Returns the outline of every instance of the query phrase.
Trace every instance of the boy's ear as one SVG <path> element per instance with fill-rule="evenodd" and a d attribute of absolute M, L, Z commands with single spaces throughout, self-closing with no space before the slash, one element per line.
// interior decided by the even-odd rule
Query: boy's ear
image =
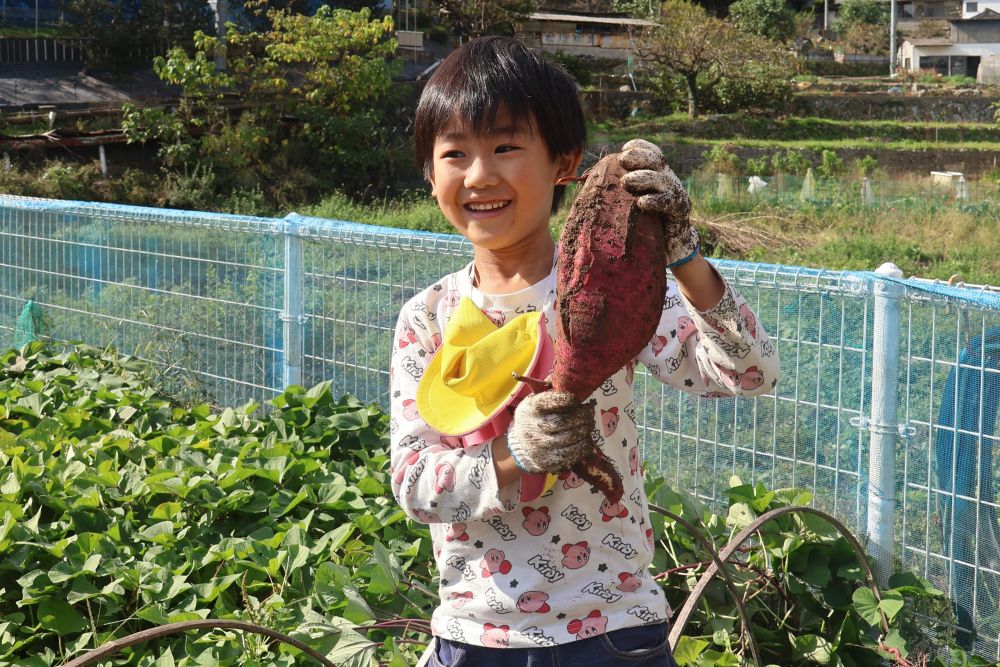
<path fill-rule="evenodd" d="M 568 177 L 572 177 L 576 176 L 577 171 L 582 160 L 583 150 L 577 150 L 577 151 L 559 156 L 556 161 L 558 169 L 556 180 Z"/>
<path fill-rule="evenodd" d="M 434 175 L 432 170 L 428 169 L 425 173 L 425 178 L 431 187 L 431 196 L 436 198 L 436 187 Z"/>

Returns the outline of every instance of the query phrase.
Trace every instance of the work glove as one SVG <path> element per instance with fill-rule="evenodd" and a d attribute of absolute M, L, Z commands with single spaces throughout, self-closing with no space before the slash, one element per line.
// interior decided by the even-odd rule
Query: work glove
<path fill-rule="evenodd" d="M 507 433 L 507 445 L 515 462 L 522 471 L 529 473 L 559 473 L 567 471 L 595 447 L 592 434 L 595 430 L 594 404 L 589 401 L 582 404 L 571 392 L 547 390 L 526 397 L 515 409 L 512 424 Z"/>
<path fill-rule="evenodd" d="M 635 203 L 639 209 L 660 218 L 664 225 L 668 268 L 674 268 L 693 258 L 699 249 L 699 238 L 697 232 L 690 223 L 690 200 L 681 182 L 667 164 L 660 147 L 639 138 L 625 143 L 619 156 L 620 163 L 627 172 L 621 179 L 622 186 L 633 195 L 639 195 Z"/>

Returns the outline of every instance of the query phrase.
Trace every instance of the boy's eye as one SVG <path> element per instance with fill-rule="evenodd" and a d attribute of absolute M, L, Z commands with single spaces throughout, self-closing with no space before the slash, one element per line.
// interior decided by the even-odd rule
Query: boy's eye
<path fill-rule="evenodd" d="M 497 147 L 496 150 L 497 153 L 504 153 L 513 151 L 518 149 L 518 147 L 514 145 L 506 144 Z"/>
<path fill-rule="evenodd" d="M 456 150 L 447 150 L 442 155 L 443 158 L 456 158 L 463 157 L 463 152 Z"/>

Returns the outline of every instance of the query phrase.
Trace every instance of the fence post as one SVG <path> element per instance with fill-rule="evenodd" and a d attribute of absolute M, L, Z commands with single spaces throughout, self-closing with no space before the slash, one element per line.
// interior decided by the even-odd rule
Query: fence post
<path fill-rule="evenodd" d="M 965 201 L 969 199 L 968 184 L 963 175 L 959 176 L 956 186 L 956 199 L 960 201 Z"/>
<path fill-rule="evenodd" d="M 862 202 L 864 206 L 874 206 L 874 194 L 870 178 L 865 177 L 862 182 L 862 186 L 861 190 L 862 196 Z"/>
<path fill-rule="evenodd" d="M 304 280 L 302 242 L 299 232 L 295 214 L 285 217 L 284 234 L 285 255 L 284 260 L 284 309 L 280 316 L 283 323 L 282 347 L 283 351 L 282 376 L 283 388 L 293 385 L 302 385 L 303 347 L 303 304 Z"/>
<path fill-rule="evenodd" d="M 875 572 L 880 585 L 886 586 L 893 567 L 895 502 L 898 384 L 900 298 L 904 289 L 895 282 L 876 280 L 874 290 L 872 389 L 869 425 L 870 438 L 867 519 L 867 535 L 869 551 L 876 559 Z M 877 274 L 893 278 L 903 278 L 902 271 L 894 263 L 886 262 L 876 270 Z"/>

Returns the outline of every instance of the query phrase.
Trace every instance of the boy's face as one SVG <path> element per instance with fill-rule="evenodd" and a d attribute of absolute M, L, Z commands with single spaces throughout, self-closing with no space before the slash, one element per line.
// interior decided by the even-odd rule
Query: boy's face
<path fill-rule="evenodd" d="M 574 175 L 581 159 L 580 154 L 552 158 L 545 143 L 537 131 L 526 125 L 515 125 L 501 116 L 494 131 L 487 135 L 476 135 L 464 122 L 452 118 L 435 140 L 430 181 L 439 206 L 452 225 L 476 247 L 494 251 L 516 251 L 530 246 L 549 234 L 548 225 L 554 188 L 558 178 Z"/>

